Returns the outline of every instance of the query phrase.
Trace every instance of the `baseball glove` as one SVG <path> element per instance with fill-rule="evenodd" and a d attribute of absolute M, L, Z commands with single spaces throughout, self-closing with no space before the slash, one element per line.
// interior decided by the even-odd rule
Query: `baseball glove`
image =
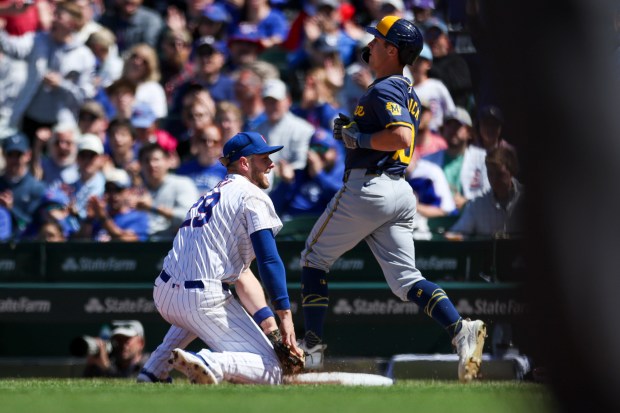
<path fill-rule="evenodd" d="M 301 357 L 295 353 L 286 345 L 283 342 L 280 330 L 277 329 L 266 335 L 272 344 L 279 360 L 285 375 L 297 374 L 303 371 L 305 363 L 305 356 L 303 352 Z"/>

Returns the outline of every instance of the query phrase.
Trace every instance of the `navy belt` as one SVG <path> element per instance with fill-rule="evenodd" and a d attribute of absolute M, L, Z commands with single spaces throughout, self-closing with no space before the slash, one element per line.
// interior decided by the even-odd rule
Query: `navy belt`
<path fill-rule="evenodd" d="M 189 280 L 184 282 L 183 286 L 187 289 L 204 289 L 205 287 L 203 281 L 199 280 Z M 172 277 L 164 271 L 162 270 L 159 277 L 164 283 L 167 283 Z M 222 287 L 225 291 L 229 291 L 229 283 L 222 283 Z"/>

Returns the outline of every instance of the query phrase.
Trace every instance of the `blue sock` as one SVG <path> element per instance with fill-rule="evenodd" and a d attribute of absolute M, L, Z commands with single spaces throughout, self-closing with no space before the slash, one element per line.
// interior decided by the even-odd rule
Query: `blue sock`
<path fill-rule="evenodd" d="M 427 280 L 423 280 L 414 284 L 407 295 L 408 299 L 423 308 L 425 313 L 438 322 L 445 328 L 450 336 L 453 337 L 460 331 L 462 319 L 444 291 L 438 285 Z"/>
<path fill-rule="evenodd" d="M 301 276 L 302 284 L 302 306 L 303 310 L 306 335 L 310 332 L 314 333 L 318 338 L 322 338 L 324 321 L 327 311 L 329 302 L 328 293 L 328 288 L 325 271 L 309 267 L 303 267 Z M 315 343 L 308 343 L 310 347 Z"/>

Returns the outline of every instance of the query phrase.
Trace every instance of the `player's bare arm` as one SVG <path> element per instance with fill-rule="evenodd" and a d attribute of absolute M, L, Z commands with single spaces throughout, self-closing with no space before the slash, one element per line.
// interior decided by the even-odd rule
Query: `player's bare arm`
<path fill-rule="evenodd" d="M 408 148 L 411 146 L 412 136 L 412 131 L 411 127 L 401 125 L 393 126 L 372 134 L 371 141 L 372 149 L 383 151 L 394 151 Z"/>
<path fill-rule="evenodd" d="M 261 309 L 267 307 L 267 304 L 264 291 L 260 283 L 251 270 L 249 269 L 241 273 L 239 278 L 235 283 L 235 290 L 242 304 L 248 313 L 253 316 Z M 260 322 L 260 326 L 263 332 L 267 334 L 277 329 L 278 327 L 274 317 L 269 317 Z"/>

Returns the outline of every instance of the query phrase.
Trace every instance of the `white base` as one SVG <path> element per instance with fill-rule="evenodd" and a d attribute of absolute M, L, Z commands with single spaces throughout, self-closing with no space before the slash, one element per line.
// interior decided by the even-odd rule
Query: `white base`
<path fill-rule="evenodd" d="M 353 386 L 389 386 L 393 384 L 393 380 L 390 378 L 373 374 L 339 372 L 318 372 L 314 373 L 306 373 L 290 376 L 284 376 L 284 384 L 333 384 Z"/>

